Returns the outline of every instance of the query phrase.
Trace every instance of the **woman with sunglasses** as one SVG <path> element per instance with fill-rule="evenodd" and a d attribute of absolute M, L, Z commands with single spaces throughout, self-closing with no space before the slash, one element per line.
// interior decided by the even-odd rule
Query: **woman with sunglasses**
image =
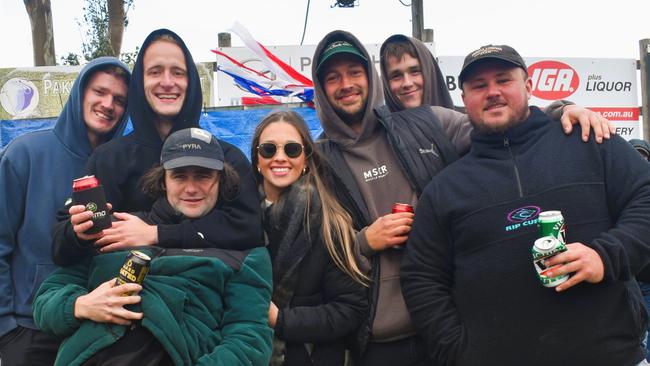
<path fill-rule="evenodd" d="M 360 326 L 367 304 L 364 285 L 369 281 L 355 261 L 353 249 L 354 235 L 349 215 L 336 200 L 334 195 L 324 182 L 328 169 L 319 153 L 314 148 L 314 144 L 304 120 L 293 111 L 276 111 L 264 118 L 257 127 L 253 138 L 251 157 L 253 167 L 263 198 L 262 207 L 265 213 L 263 222 L 273 266 L 273 292 L 269 315 L 269 324 L 276 331 L 271 365 L 343 365 L 345 357 L 344 336 Z"/>

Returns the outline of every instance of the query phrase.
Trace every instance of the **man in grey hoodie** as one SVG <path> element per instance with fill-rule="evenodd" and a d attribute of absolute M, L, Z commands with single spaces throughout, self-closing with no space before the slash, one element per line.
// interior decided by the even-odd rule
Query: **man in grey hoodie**
<path fill-rule="evenodd" d="M 367 52 L 359 40 L 351 34 L 343 31 L 332 31 L 316 47 L 312 71 L 315 88 L 316 107 L 324 132 L 317 144 L 335 169 L 335 175 L 332 179 L 339 199 L 353 217 L 361 260 L 370 265 L 373 282 L 369 291 L 370 303 L 367 319 L 358 331 L 353 354 L 355 365 L 430 365 L 421 338 L 414 329 L 401 292 L 399 281 L 399 267 L 402 255 L 401 246 L 405 243 L 413 221 L 413 213 L 390 213 L 394 203 L 399 202 L 414 205 L 427 184 L 436 173 L 468 151 L 471 126 L 466 115 L 445 108 L 426 105 L 392 112 L 384 105 L 381 82 Z M 582 116 L 584 109 L 576 109 L 571 111 L 573 117 Z"/>

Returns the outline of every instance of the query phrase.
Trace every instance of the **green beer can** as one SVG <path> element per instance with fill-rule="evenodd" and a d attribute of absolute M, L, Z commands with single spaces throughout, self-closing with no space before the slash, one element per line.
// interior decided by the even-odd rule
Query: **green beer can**
<path fill-rule="evenodd" d="M 566 235 L 565 222 L 561 211 L 554 210 L 556 211 L 545 211 L 540 213 L 538 217 L 539 236 L 542 237 L 548 236 L 552 236 L 556 238 L 562 242 L 562 244 L 566 244 Z"/>
<path fill-rule="evenodd" d="M 531 251 L 533 259 L 533 265 L 536 271 L 537 275 L 543 286 L 548 287 L 554 287 L 568 280 L 569 276 L 570 275 L 566 274 L 554 277 L 549 277 L 548 272 L 555 268 L 559 267 L 562 264 L 559 264 L 549 267 L 544 264 L 545 260 L 567 250 L 565 244 L 555 237 L 551 235 L 539 238 L 535 241 Z"/>

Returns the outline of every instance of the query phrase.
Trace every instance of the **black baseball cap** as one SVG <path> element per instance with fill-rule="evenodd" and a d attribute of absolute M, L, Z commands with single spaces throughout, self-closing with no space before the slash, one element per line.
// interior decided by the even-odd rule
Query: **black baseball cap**
<path fill-rule="evenodd" d="M 459 84 L 462 88 L 462 85 L 468 75 L 469 71 L 484 60 L 495 59 L 510 63 L 527 71 L 526 65 L 523 59 L 515 49 L 506 45 L 486 45 L 468 54 L 465 58 L 459 77 Z"/>
<path fill-rule="evenodd" d="M 326 63 L 328 59 L 337 54 L 346 53 L 354 55 L 360 58 L 363 62 L 367 64 L 367 59 L 360 50 L 348 41 L 340 40 L 336 40 L 327 45 L 321 53 L 319 62 L 317 66 L 316 72 L 320 73 L 322 66 Z"/>
<path fill-rule="evenodd" d="M 187 128 L 173 133 L 167 138 L 163 146 L 161 156 L 161 163 L 166 170 L 189 166 L 197 166 L 215 170 L 222 170 L 224 165 L 224 154 L 220 144 L 214 136 L 208 131 L 198 128 Z"/>

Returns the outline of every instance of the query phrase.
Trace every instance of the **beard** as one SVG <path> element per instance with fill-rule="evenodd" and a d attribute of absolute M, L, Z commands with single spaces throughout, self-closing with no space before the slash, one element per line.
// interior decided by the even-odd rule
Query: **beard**
<path fill-rule="evenodd" d="M 498 123 L 489 123 L 482 120 L 477 121 L 471 120 L 473 127 L 482 133 L 487 134 L 501 134 L 512 128 L 516 127 L 525 121 L 528 117 L 530 113 L 529 107 L 527 105 L 519 111 L 513 116 L 504 122 Z"/>

